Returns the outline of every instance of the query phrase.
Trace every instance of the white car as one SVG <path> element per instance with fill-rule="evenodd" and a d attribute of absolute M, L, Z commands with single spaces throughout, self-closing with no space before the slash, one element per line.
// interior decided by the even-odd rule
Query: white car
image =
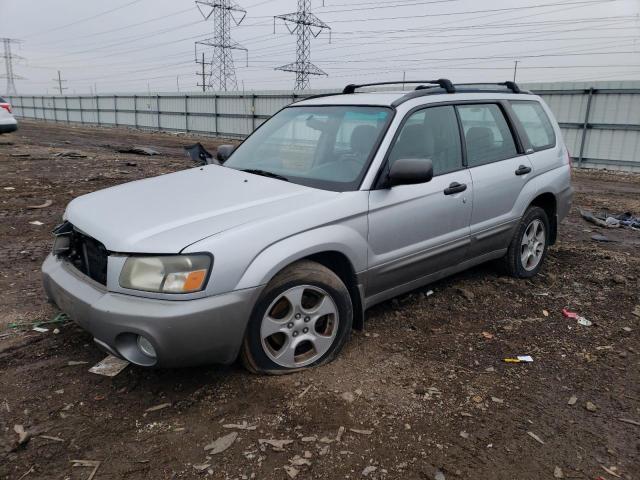
<path fill-rule="evenodd" d="M 5 100 L 4 98 L 0 97 L 0 134 L 4 133 L 8 133 L 17 130 L 17 122 L 15 118 L 12 114 L 12 109 L 10 103 Z"/>

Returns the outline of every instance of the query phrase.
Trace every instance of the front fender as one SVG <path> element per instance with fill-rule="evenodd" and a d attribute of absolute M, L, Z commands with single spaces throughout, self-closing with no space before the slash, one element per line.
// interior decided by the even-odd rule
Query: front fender
<path fill-rule="evenodd" d="M 352 219 L 351 224 L 334 224 L 303 232 L 279 241 L 262 250 L 251 262 L 238 283 L 235 289 L 243 289 L 266 284 L 281 270 L 292 263 L 303 258 L 319 253 L 332 251 L 341 253 L 350 261 L 354 271 L 358 273 L 366 269 L 367 261 L 366 218 Z"/>

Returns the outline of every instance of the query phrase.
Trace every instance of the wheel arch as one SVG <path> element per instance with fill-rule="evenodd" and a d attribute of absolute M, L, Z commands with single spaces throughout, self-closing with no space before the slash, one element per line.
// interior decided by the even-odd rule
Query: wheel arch
<path fill-rule="evenodd" d="M 530 203 L 528 207 L 535 206 L 542 208 L 547 215 L 549 222 L 550 229 L 549 236 L 549 242 L 551 246 L 556 242 L 558 230 L 557 211 L 557 200 L 555 194 L 548 192 L 538 194 Z"/>

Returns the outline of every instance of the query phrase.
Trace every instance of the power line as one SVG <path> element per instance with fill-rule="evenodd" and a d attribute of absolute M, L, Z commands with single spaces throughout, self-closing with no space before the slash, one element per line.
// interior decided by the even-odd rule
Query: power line
<path fill-rule="evenodd" d="M 310 46 L 311 36 L 316 37 L 324 30 L 331 30 L 330 27 L 311 12 L 311 0 L 298 0 L 298 8 L 297 12 L 282 15 L 274 16 L 274 34 L 275 30 L 276 19 L 282 20 L 291 34 L 296 34 L 297 40 L 296 61 L 276 68 L 277 70 L 296 73 L 296 79 L 294 89 L 300 91 L 307 89 L 310 85 L 309 80 L 309 75 L 326 75 L 326 73 L 310 61 Z"/>
<path fill-rule="evenodd" d="M 240 25 L 246 16 L 246 11 L 231 0 L 196 0 L 196 5 L 206 21 L 213 15 L 214 19 L 214 37 L 195 42 L 196 54 L 196 63 L 204 62 L 204 55 L 200 61 L 198 53 L 198 46 L 205 47 L 212 47 L 213 51 L 210 63 L 210 72 L 206 81 L 201 82 L 210 90 L 217 88 L 221 91 L 237 90 L 237 81 L 232 54 L 233 50 L 242 50 L 247 52 L 246 48 L 231 39 L 231 20 L 237 25 Z"/>

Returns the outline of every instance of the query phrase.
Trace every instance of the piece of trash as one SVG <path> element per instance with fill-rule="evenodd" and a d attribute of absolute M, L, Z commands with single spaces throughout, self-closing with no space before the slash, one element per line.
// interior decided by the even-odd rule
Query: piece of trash
<path fill-rule="evenodd" d="M 67 364 L 69 366 L 73 366 L 89 364 L 88 363 L 87 361 L 68 361 Z"/>
<path fill-rule="evenodd" d="M 489 332 L 483 331 L 482 334 L 483 337 L 489 340 L 494 338 L 494 335 Z"/>
<path fill-rule="evenodd" d="M 84 467 L 93 468 L 86 480 L 93 480 L 99 467 L 100 467 L 101 463 L 100 461 L 86 460 L 71 460 L 72 467 Z"/>
<path fill-rule="evenodd" d="M 539 443 L 543 445 L 546 443 L 539 437 L 539 436 L 534 433 L 530 431 L 526 431 L 528 435 Z"/>
<path fill-rule="evenodd" d="M 616 240 L 614 240 L 604 235 L 599 234 L 595 234 L 591 236 L 591 239 L 598 242 L 619 242 Z"/>
<path fill-rule="evenodd" d="M 219 162 L 214 158 L 212 154 L 205 149 L 200 142 L 192 145 L 183 147 L 185 151 L 187 156 L 193 161 L 200 165 L 215 164 L 219 164 Z"/>
<path fill-rule="evenodd" d="M 3 189 L 7 191 L 11 191 L 15 190 L 15 187 L 14 187 L 8 186 L 10 187 L 4 187 Z"/>
<path fill-rule="evenodd" d="M 39 321 L 31 323 L 9 323 L 8 326 L 10 328 L 29 328 L 40 327 L 44 325 L 55 324 L 62 324 L 69 320 L 69 317 L 65 313 L 61 313 L 55 316 L 54 319 L 46 321 Z"/>
<path fill-rule="evenodd" d="M 584 210 L 580 210 L 580 215 L 586 220 L 601 227 L 610 228 L 628 227 L 629 228 L 636 229 L 640 228 L 640 217 L 636 217 L 629 212 L 625 212 L 620 214 L 612 214 L 605 212 L 597 213 L 595 214 L 589 211 Z"/>
<path fill-rule="evenodd" d="M 245 430 L 249 430 L 249 431 L 257 429 L 257 425 L 250 425 L 245 421 L 243 421 L 242 424 L 225 424 L 224 423 L 223 428 L 232 429 Z"/>
<path fill-rule="evenodd" d="M 213 442 L 205 446 L 204 449 L 206 452 L 207 450 L 209 454 L 213 455 L 221 453 L 228 449 L 234 443 L 238 436 L 238 432 L 232 432 L 228 434 L 219 438 Z"/>
<path fill-rule="evenodd" d="M 19 447 L 25 444 L 30 440 L 31 436 L 31 434 L 27 431 L 26 431 L 22 425 L 18 424 L 14 425 L 14 430 L 17 435 L 18 433 L 18 439 L 17 443 Z"/>
<path fill-rule="evenodd" d="M 128 361 L 121 359 L 112 355 L 109 355 L 105 358 L 99 362 L 89 369 L 89 372 L 109 377 L 114 377 L 117 375 L 129 365 Z"/>
<path fill-rule="evenodd" d="M 117 152 L 122 153 L 129 153 L 141 155 L 146 155 L 150 156 L 157 155 L 160 153 L 148 147 L 138 146 L 134 145 L 129 147 L 121 147 L 116 149 Z"/>
<path fill-rule="evenodd" d="M 554 478 L 562 479 L 564 478 L 564 474 L 562 469 L 558 466 L 555 466 L 554 471 Z"/>
<path fill-rule="evenodd" d="M 434 291 L 432 290 L 428 290 L 426 293 L 426 295 L 427 297 L 433 295 L 434 293 Z"/>
<path fill-rule="evenodd" d="M 49 329 L 41 327 L 33 327 L 33 329 L 31 330 L 41 333 L 45 333 L 49 331 Z"/>
<path fill-rule="evenodd" d="M 30 209 L 39 209 L 46 208 L 52 205 L 53 203 L 53 201 L 49 199 L 50 200 L 46 200 L 44 203 L 37 205 L 29 205 L 25 208 Z"/>
<path fill-rule="evenodd" d="M 373 432 L 373 430 L 365 429 L 356 429 L 350 428 L 349 430 L 354 433 L 364 435 L 371 435 Z"/>
<path fill-rule="evenodd" d="M 542 310 L 543 316 L 547 317 L 549 316 L 549 312 L 547 310 L 543 310 L 543 312 Z"/>
<path fill-rule="evenodd" d="M 29 222 L 29 224 L 37 226 L 41 226 L 45 224 L 44 223 L 40 221 L 37 220 Z"/>
<path fill-rule="evenodd" d="M 171 407 L 172 404 L 170 403 L 163 403 L 149 408 L 144 411 L 147 412 L 152 412 L 161 410 L 166 408 Z"/>
<path fill-rule="evenodd" d="M 514 358 L 503 358 L 504 362 L 509 363 L 531 363 L 533 362 L 533 358 L 531 356 L 527 355 L 521 355 Z"/>
<path fill-rule="evenodd" d="M 299 470 L 294 467 L 289 465 L 285 465 L 283 468 L 289 477 L 290 478 L 292 479 L 296 477 L 299 472 Z"/>
<path fill-rule="evenodd" d="M 631 425 L 640 426 L 640 422 L 634 420 L 623 418 L 618 418 L 618 420 L 624 423 L 631 424 Z"/>
<path fill-rule="evenodd" d="M 572 406 L 576 404 L 577 400 L 577 396 L 573 395 L 569 398 L 569 399 L 567 403 L 568 405 Z"/>
<path fill-rule="evenodd" d="M 603 465 L 601 465 L 601 467 L 604 471 L 613 476 L 617 478 L 622 478 L 621 475 L 620 475 L 614 471 L 614 469 L 615 467 L 608 468 Z"/>
<path fill-rule="evenodd" d="M 274 451 L 284 451 L 284 447 L 289 444 L 293 443 L 293 440 L 287 439 L 282 440 L 270 439 L 259 439 L 258 441 L 260 445 L 267 445 L 271 446 Z"/>
<path fill-rule="evenodd" d="M 60 442 L 64 442 L 64 439 L 58 437 L 45 435 L 39 435 L 38 438 L 41 438 L 53 441 Z"/>
<path fill-rule="evenodd" d="M 592 322 L 576 313 L 576 312 L 569 311 L 568 309 L 564 308 L 562 310 L 562 314 L 567 318 L 569 318 L 577 320 L 577 323 L 584 326 L 591 326 Z"/>

